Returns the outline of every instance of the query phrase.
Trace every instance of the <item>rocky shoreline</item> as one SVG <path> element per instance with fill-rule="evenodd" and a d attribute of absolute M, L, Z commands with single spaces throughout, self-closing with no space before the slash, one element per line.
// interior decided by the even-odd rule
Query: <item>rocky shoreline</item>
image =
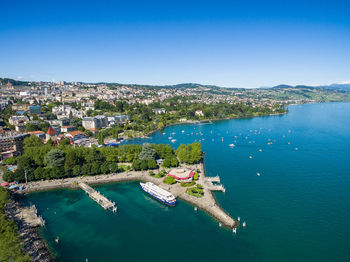
<path fill-rule="evenodd" d="M 17 215 L 19 210 L 23 209 L 23 207 L 18 200 L 16 195 L 12 195 L 10 202 L 5 205 L 5 211 L 8 216 L 8 218 L 12 220 L 16 223 L 18 227 L 18 231 L 23 241 L 23 250 L 29 254 L 31 258 L 31 261 L 36 262 L 49 262 L 54 261 L 53 255 L 51 253 L 45 241 L 40 236 L 38 231 L 38 227 L 33 226 L 28 223 L 22 218 Z"/>

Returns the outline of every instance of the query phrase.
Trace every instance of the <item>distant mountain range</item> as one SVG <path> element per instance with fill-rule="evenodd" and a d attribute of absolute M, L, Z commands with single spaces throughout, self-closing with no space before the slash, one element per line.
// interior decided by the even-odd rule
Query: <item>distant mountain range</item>
<path fill-rule="evenodd" d="M 278 85 L 273 87 L 269 87 L 269 88 L 276 89 L 289 89 L 293 88 L 304 89 L 324 89 L 339 90 L 350 91 L 350 84 L 338 84 L 324 85 L 316 86 L 298 85 L 294 86 L 282 84 L 283 85 Z"/>
<path fill-rule="evenodd" d="M 102 84 L 118 86 L 132 86 L 137 87 L 160 88 L 182 89 L 199 88 L 207 88 L 215 90 L 224 89 L 248 89 L 246 88 L 238 88 L 232 87 L 230 88 L 226 87 L 222 87 L 214 85 L 205 85 L 194 83 L 184 83 L 173 85 L 152 85 L 130 84 L 113 83 L 101 82 L 96 83 L 88 83 L 91 84 Z M 340 84 L 322 85 L 316 86 L 298 85 L 294 86 L 290 85 L 282 84 L 277 86 L 269 87 L 262 87 L 258 89 L 291 89 L 295 88 L 300 89 L 325 89 L 337 91 L 337 90 L 346 91 L 350 91 L 350 84 Z M 0 78 L 0 84 L 5 84 L 10 83 L 16 86 L 26 86 L 32 81 L 21 81 L 8 78 Z M 36 80 L 31 82 L 37 82 Z"/>

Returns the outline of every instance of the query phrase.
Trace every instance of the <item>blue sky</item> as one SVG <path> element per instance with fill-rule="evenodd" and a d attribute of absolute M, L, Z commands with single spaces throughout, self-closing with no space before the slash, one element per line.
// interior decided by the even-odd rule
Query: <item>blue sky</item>
<path fill-rule="evenodd" d="M 7 77 L 30 80 L 55 81 L 59 80 L 95 82 L 99 81 L 146 84 L 173 84 L 191 82 L 232 87 L 251 87 L 270 86 L 280 84 L 309 84 L 350 83 L 350 1 L 265 1 L 261 0 L 221 1 L 166 1 L 110 1 L 22 0 L 0 0 L 0 77 Z"/>

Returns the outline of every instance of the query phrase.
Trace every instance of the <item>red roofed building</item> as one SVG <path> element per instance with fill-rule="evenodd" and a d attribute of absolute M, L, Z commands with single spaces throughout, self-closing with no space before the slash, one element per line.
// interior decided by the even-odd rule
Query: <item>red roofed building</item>
<path fill-rule="evenodd" d="M 98 133 L 99 130 L 95 128 L 88 128 L 88 130 L 92 132 L 93 136 L 94 135 L 97 133 Z"/>
<path fill-rule="evenodd" d="M 30 132 L 25 132 L 31 135 L 35 135 L 41 139 L 44 140 L 46 137 L 45 133 L 42 131 L 28 131 Z"/>
<path fill-rule="evenodd" d="M 73 131 L 71 132 L 66 134 L 65 137 L 69 139 L 70 139 L 71 143 L 74 144 L 80 144 L 87 141 L 88 139 L 84 134 L 83 132 L 79 131 Z"/>
<path fill-rule="evenodd" d="M 52 141 L 56 141 L 57 139 L 57 135 L 55 131 L 52 127 L 53 126 L 50 126 L 47 131 L 46 134 L 46 141 L 50 140 L 51 139 Z"/>
<path fill-rule="evenodd" d="M 182 170 L 173 170 L 167 175 L 173 177 L 176 181 L 181 182 L 191 182 L 193 179 L 195 172 L 191 170 L 187 170 L 186 169 Z"/>

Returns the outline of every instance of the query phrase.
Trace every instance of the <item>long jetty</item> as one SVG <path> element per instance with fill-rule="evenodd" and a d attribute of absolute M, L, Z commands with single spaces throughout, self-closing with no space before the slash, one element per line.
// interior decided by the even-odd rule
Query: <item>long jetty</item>
<path fill-rule="evenodd" d="M 114 211 L 112 212 L 116 212 L 117 210 L 117 208 L 115 202 L 110 201 L 109 199 L 104 196 L 99 192 L 94 189 L 87 184 L 85 183 L 78 183 L 79 187 L 87 193 L 91 199 L 92 199 L 100 205 L 106 210 L 108 209 Z"/>

